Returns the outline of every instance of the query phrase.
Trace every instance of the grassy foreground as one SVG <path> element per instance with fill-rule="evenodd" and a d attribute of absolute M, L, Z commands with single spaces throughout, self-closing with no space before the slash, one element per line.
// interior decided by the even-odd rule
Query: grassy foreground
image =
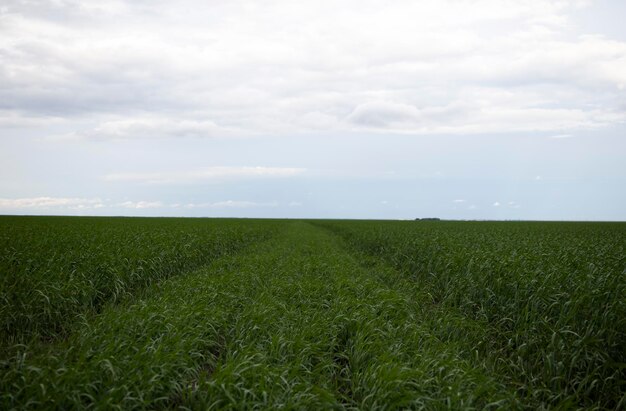
<path fill-rule="evenodd" d="M 96 259 L 112 258 L 121 278 L 134 263 L 133 250 L 138 248 L 157 259 L 159 249 L 178 249 L 183 238 L 191 244 L 210 244 L 206 256 L 175 270 L 167 257 L 156 261 L 146 273 L 152 280 L 126 283 L 122 299 L 109 294 L 93 309 L 90 303 L 64 308 L 62 290 L 76 286 L 73 279 L 55 275 L 73 259 L 50 258 L 50 249 L 65 256 L 74 247 L 26 246 L 46 239 L 24 239 L 17 223 L 1 249 L 4 271 L 16 277 L 6 255 L 28 256 L 34 268 L 21 275 L 48 278 L 47 296 L 73 315 L 47 323 L 45 315 L 38 323 L 5 320 L 15 314 L 19 293 L 28 291 L 4 280 L 1 291 L 6 350 L 0 360 L 0 409 L 37 409 L 99 408 L 104 409 L 275 409 L 519 409 L 578 408 L 619 409 L 625 406 L 626 384 L 625 366 L 626 288 L 624 251 L 626 228 L 623 224 L 481 223 L 199 220 L 96 220 L 90 224 L 119 226 L 119 232 L 100 242 L 101 249 L 133 228 L 141 240 L 123 249 L 127 260 L 107 254 L 85 257 L 85 271 Z M 68 242 L 83 223 L 89 228 L 89 220 L 65 219 Z M 154 246 L 149 232 L 165 233 L 175 227 L 183 230 Z M 82 285 L 99 270 L 80 275 Z M 38 313 L 41 307 L 35 303 L 27 312 Z M 27 224 L 46 224 L 45 220 L 32 219 Z M 202 243 L 198 238 L 223 238 Z M 88 293 L 99 295 L 96 285 Z"/>
<path fill-rule="evenodd" d="M 220 256 L 235 252 L 245 246 L 273 235 L 278 225 L 270 221 L 190 219 L 163 218 L 159 219 L 138 218 L 16 217 L 0 217 L 0 319 L 0 347 L 18 343 L 24 343 L 33 338 L 53 339 L 68 332 L 81 314 L 97 312 L 106 304 L 134 296 L 135 292 L 155 282 L 204 266 Z"/>

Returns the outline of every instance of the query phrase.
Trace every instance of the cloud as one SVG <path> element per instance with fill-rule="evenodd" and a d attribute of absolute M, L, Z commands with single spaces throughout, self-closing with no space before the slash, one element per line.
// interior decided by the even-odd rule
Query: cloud
<path fill-rule="evenodd" d="M 427 107 L 420 108 L 410 105 L 387 101 L 376 101 L 359 105 L 346 117 L 346 121 L 354 125 L 360 130 L 369 130 L 385 132 L 395 132 L 409 134 L 468 134 L 527 131 L 546 131 L 571 128 L 588 128 L 599 127 L 626 120 L 626 114 L 604 112 L 597 110 L 590 110 L 555 108 L 511 107 L 511 103 L 499 107 L 489 102 L 475 100 L 474 105 L 458 101 L 443 107 Z"/>
<path fill-rule="evenodd" d="M 0 209 L 49 209 L 54 208 L 77 209 L 92 209 L 105 207 L 101 199 L 97 198 L 74 198 L 52 197 L 35 197 L 31 198 L 20 198 L 14 199 L 0 198 Z"/>
<path fill-rule="evenodd" d="M 150 116 L 148 117 L 136 117 L 105 121 L 90 129 L 48 137 L 49 140 L 115 140 L 138 139 L 177 138 L 204 138 L 233 136 L 238 134 L 238 130 L 221 127 L 211 121 L 181 120 Z"/>
<path fill-rule="evenodd" d="M 17 110 L 0 110 L 0 130 L 7 130 L 19 128 L 47 127 L 67 123 L 63 118 L 51 116 L 27 115 Z"/>
<path fill-rule="evenodd" d="M 462 199 L 456 199 L 451 202 L 456 203 L 463 203 L 467 201 L 463 199 Z"/>
<path fill-rule="evenodd" d="M 556 134 L 558 135 L 553 135 L 549 136 L 549 138 L 554 139 L 568 139 L 573 137 L 573 135 L 571 134 Z"/>
<path fill-rule="evenodd" d="M 126 173 L 110 174 L 103 177 L 104 181 L 119 182 L 137 182 L 151 184 L 173 184 L 207 182 L 220 182 L 230 180 L 252 179 L 265 178 L 286 178 L 298 176 L 305 173 L 307 169 L 301 168 L 269 167 L 260 167 L 210 167 L 201 169 L 185 171 L 147 173 Z"/>
<path fill-rule="evenodd" d="M 357 106 L 347 118 L 348 122 L 367 127 L 384 128 L 396 124 L 415 123 L 419 123 L 425 115 L 420 110 L 415 107 L 410 105 L 386 101 L 376 101 L 361 104 Z"/>
<path fill-rule="evenodd" d="M 331 132 L 444 133 L 467 134 L 518 131 L 554 131 L 606 126 L 626 121 L 621 104 L 626 83 L 626 42 L 582 31 L 570 19 L 579 8 L 591 5 L 577 1 L 530 0 L 525 2 L 429 0 L 419 2 L 400 0 L 391 5 L 384 1 L 306 2 L 273 1 L 257 4 L 241 1 L 206 2 L 185 0 L 181 3 L 116 1 L 110 2 L 56 0 L 29 2 L 6 0 L 0 12 L 0 127 L 28 126 L 36 119 L 64 119 L 64 139 L 198 138 L 264 134 L 290 135 L 301 132 Z"/>
<path fill-rule="evenodd" d="M 232 208 L 245 208 L 268 207 L 278 207 L 280 203 L 276 202 L 263 202 L 245 201 L 228 200 L 224 201 L 213 202 L 199 203 L 190 203 L 183 206 L 186 208 L 209 208 L 213 209 Z"/>
<path fill-rule="evenodd" d="M 32 198 L 18 198 L 12 199 L 0 198 L 0 209 L 40 209 L 44 210 L 49 209 L 80 210 L 91 210 L 105 208 L 117 208 L 142 209 L 166 207 L 161 201 L 128 201 L 113 203 L 109 200 L 103 200 L 99 198 L 77 198 L 55 197 L 34 197 Z"/>
<path fill-rule="evenodd" d="M 494 208 L 495 207 L 499 207 L 501 205 L 500 203 L 496 201 L 496 202 L 493 203 Z"/>
<path fill-rule="evenodd" d="M 129 209 L 136 210 L 159 209 L 163 210 L 184 208 L 189 209 L 226 209 L 230 208 L 241 209 L 261 207 L 279 207 L 280 203 L 275 201 L 265 202 L 260 202 L 240 200 L 227 200 L 221 201 L 183 204 L 179 203 L 174 203 L 168 204 L 161 201 L 134 201 L 128 200 L 121 202 L 114 202 L 110 200 L 102 200 L 98 198 L 75 198 L 53 197 L 35 197 L 31 198 L 20 198 L 12 199 L 0 198 L 0 210 L 64 210 L 68 211 L 106 209 Z M 303 204 L 295 201 L 287 204 L 288 207 L 297 207 Z"/>
<path fill-rule="evenodd" d="M 127 201 L 119 203 L 112 205 L 115 207 L 119 207 L 133 209 L 141 209 L 160 208 L 164 207 L 163 203 L 159 201 Z"/>

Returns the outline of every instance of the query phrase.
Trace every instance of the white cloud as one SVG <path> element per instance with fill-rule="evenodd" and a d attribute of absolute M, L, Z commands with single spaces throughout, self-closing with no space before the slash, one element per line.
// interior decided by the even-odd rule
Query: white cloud
<path fill-rule="evenodd" d="M 61 135 L 47 137 L 51 140 L 81 140 L 85 139 L 100 140 L 152 139 L 163 138 L 209 138 L 234 136 L 243 133 L 237 130 L 221 127 L 211 121 L 205 120 L 198 121 L 194 120 L 182 120 L 163 118 L 152 116 L 125 118 L 115 120 L 103 121 L 93 128 L 81 131 L 72 132 Z"/>
<path fill-rule="evenodd" d="M 0 108 L 14 117 L 0 118 L 0 127 L 25 124 L 35 118 L 63 118 L 67 123 L 64 138 L 118 139 L 200 137 L 317 132 L 381 131 L 395 133 L 497 133 L 513 131 L 558 131 L 602 126 L 626 121 L 621 104 L 626 83 L 626 42 L 582 32 L 570 20 L 570 13 L 589 4 L 578 1 L 531 0 L 522 2 L 494 0 L 463 2 L 450 0 L 400 1 L 344 1 L 295 2 L 276 0 L 258 4 L 240 1 L 153 3 L 122 1 L 49 1 L 34 2 L 6 1 L 0 14 Z"/>
<path fill-rule="evenodd" d="M 558 135 L 553 135 L 549 136 L 549 138 L 554 139 L 568 139 L 573 137 L 573 135 L 571 134 L 556 134 Z"/>
<path fill-rule="evenodd" d="M 190 203 L 183 206 L 186 208 L 209 208 L 213 209 L 230 208 L 244 208 L 267 207 L 276 207 L 280 204 L 276 202 L 263 202 L 245 201 L 227 200 L 225 201 L 212 202 L 200 203 Z"/>
<path fill-rule="evenodd" d="M 625 120 L 626 114 L 604 112 L 597 110 L 554 108 L 515 107 L 511 103 L 498 106 L 492 102 L 476 100 L 471 104 L 458 101 L 444 107 L 429 106 L 420 108 L 411 105 L 385 101 L 376 101 L 359 105 L 347 116 L 346 121 L 356 126 L 358 130 L 369 130 L 385 132 L 395 132 L 413 134 L 472 134 L 504 131 L 508 132 L 527 131 L 546 131 L 570 128 L 587 128 L 598 127 Z"/>
<path fill-rule="evenodd" d="M 230 200 L 211 202 L 180 204 L 182 203 L 174 203 L 168 204 L 161 201 L 134 201 L 128 200 L 121 202 L 113 202 L 110 200 L 102 200 L 98 198 L 74 198 L 52 197 L 34 197 L 32 198 L 20 198 L 12 199 L 0 198 L 0 210 L 57 210 L 61 211 L 92 210 L 105 208 L 110 209 L 132 209 L 136 210 L 157 209 L 174 209 L 185 208 L 189 209 L 204 208 L 216 209 L 237 208 L 242 209 L 260 207 L 277 207 L 281 205 L 276 201 L 266 202 L 262 202 L 235 200 Z M 297 207 L 302 205 L 302 203 L 296 202 L 291 202 L 286 205 L 292 207 Z"/>
<path fill-rule="evenodd" d="M 162 202 L 158 201 L 127 201 L 115 204 L 114 207 L 119 207 L 133 209 L 141 209 L 160 208 L 164 206 Z"/>
<path fill-rule="evenodd" d="M 87 209 L 100 208 L 105 206 L 100 198 L 75 198 L 53 197 L 34 197 L 32 198 L 18 198 L 14 199 L 0 198 L 0 209 L 48 209 L 55 208 L 78 209 Z"/>
<path fill-rule="evenodd" d="M 103 200 L 99 198 L 49 197 L 34 197 L 32 198 L 16 198 L 12 199 L 0 198 L 0 209 L 39 209 L 44 210 L 51 209 L 80 210 L 108 208 L 118 208 L 141 209 L 166 207 L 161 201 L 128 201 L 113 203 L 109 200 Z"/>
<path fill-rule="evenodd" d="M 496 202 L 493 203 L 494 208 L 495 207 L 499 207 L 500 205 L 500 203 L 496 201 Z"/>
<path fill-rule="evenodd" d="M 454 202 L 452 203 L 463 203 L 467 201 L 463 199 L 456 199 L 452 201 Z"/>
<path fill-rule="evenodd" d="M 258 167 L 210 167 L 202 169 L 183 171 L 144 173 L 125 173 L 111 174 L 104 176 L 104 181 L 132 181 L 151 184 L 172 184 L 206 182 L 218 182 L 236 179 L 279 178 L 287 178 L 301 175 L 307 171 L 303 168 L 265 167 L 256 166 Z"/>
<path fill-rule="evenodd" d="M 67 122 L 62 118 L 53 116 L 37 115 L 26 115 L 16 110 L 4 110 L 0 109 L 0 130 L 8 130 L 16 128 L 48 127 L 54 125 L 63 124 Z"/>

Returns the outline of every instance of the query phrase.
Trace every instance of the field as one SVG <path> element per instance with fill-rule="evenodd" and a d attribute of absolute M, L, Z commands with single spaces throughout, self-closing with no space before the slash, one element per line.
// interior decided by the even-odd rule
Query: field
<path fill-rule="evenodd" d="M 626 223 L 274 220 L 24 217 L 0 217 L 0 409 L 407 409 L 626 409 Z"/>

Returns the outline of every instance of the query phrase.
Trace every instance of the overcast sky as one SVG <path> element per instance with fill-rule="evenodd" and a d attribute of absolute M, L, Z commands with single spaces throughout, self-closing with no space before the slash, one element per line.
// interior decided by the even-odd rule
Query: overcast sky
<path fill-rule="evenodd" d="M 0 214 L 142 215 L 346 218 L 402 218 L 626 220 L 626 1 L 511 0 L 205 1 L 3 0 L 0 4 Z"/>

